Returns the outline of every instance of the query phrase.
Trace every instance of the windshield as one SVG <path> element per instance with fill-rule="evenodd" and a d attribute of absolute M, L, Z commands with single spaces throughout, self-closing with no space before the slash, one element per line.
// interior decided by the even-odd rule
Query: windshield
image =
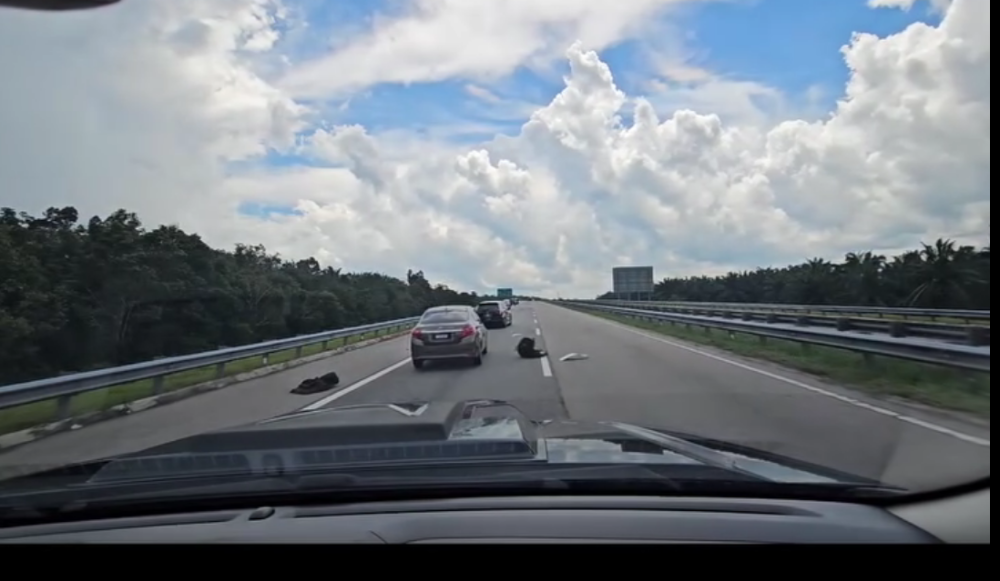
<path fill-rule="evenodd" d="M 321 2 L 302 0 L 123 0 L 89 10 L 49 12 L 0 6 L 0 504 L 28 492 L 113 491 L 106 474 L 134 475 L 130 464 L 161 467 L 141 477 L 144 494 L 197 496 L 194 484 L 226 485 L 276 475 L 343 476 L 308 486 L 429 491 L 462 482 L 588 482 L 633 494 L 730 493 L 831 498 L 867 489 L 926 492 L 990 477 L 990 4 L 988 0 L 890 2 L 506 1 Z M 198 463 L 227 466 L 224 483 Z M 287 494 L 303 494 L 300 482 L 281 482 Z"/>

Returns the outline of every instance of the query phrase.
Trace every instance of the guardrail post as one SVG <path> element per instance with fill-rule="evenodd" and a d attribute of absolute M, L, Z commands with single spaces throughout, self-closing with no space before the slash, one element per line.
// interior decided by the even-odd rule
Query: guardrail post
<path fill-rule="evenodd" d="M 981 347 L 990 346 L 989 329 L 977 326 L 967 328 L 967 342 L 970 346 Z"/>
<path fill-rule="evenodd" d="M 907 337 L 907 327 L 906 323 L 900 322 L 892 322 L 889 326 L 889 336 L 896 338 L 903 338 Z"/>
<path fill-rule="evenodd" d="M 299 359 L 302 358 L 303 352 L 303 346 L 302 348 L 301 346 L 296 348 L 295 353 L 295 359 Z"/>
<path fill-rule="evenodd" d="M 836 322 L 836 330 L 843 332 L 851 331 L 853 328 L 853 324 L 851 319 L 847 318 L 838 318 Z"/>
<path fill-rule="evenodd" d="M 216 365 L 215 374 L 216 379 L 222 379 L 225 375 L 226 364 L 227 363 L 223 362 Z"/>
<path fill-rule="evenodd" d="M 58 398 L 56 414 L 56 420 L 61 421 L 69 419 L 71 416 L 71 405 L 73 397 L 72 395 L 65 395 Z"/>
<path fill-rule="evenodd" d="M 154 378 L 153 381 L 152 394 L 154 397 L 164 394 L 165 378 L 167 376 L 161 375 Z"/>

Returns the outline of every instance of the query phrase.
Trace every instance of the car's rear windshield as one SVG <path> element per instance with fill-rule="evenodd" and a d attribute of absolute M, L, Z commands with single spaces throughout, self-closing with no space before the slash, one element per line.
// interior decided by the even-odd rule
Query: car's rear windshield
<path fill-rule="evenodd" d="M 467 313 L 460 311 L 434 311 L 425 314 L 421 319 L 421 323 L 441 323 L 464 322 L 469 319 Z"/>
<path fill-rule="evenodd" d="M 478 309 L 480 312 L 485 311 L 499 311 L 500 307 L 498 303 L 483 303 L 478 306 Z"/>

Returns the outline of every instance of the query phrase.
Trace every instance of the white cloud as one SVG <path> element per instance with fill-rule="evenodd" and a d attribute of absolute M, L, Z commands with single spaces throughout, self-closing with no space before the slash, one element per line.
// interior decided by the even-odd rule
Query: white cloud
<path fill-rule="evenodd" d="M 443 80 L 453 78 L 497 79 L 526 64 L 543 67 L 560 58 L 566 46 L 577 39 L 596 50 L 603 49 L 645 27 L 666 8 L 693 0 L 544 0 L 508 0 L 500 2 L 474 2 L 467 0 L 413 0 L 410 11 L 401 17 L 376 21 L 373 29 L 339 41 L 339 48 L 332 53 L 296 67 L 282 82 L 282 86 L 298 97 L 327 97 L 333 94 L 361 89 L 382 82 L 411 83 Z"/>
<path fill-rule="evenodd" d="M 954 0 L 939 27 L 917 24 L 887 39 L 859 34 L 843 52 L 852 77 L 836 110 L 822 119 L 769 124 L 699 94 L 699 110 L 657 115 L 674 95 L 624 96 L 608 68 L 592 50 L 622 36 L 663 2 L 620 2 L 614 15 L 596 1 L 478 3 L 420 2 L 420 11 L 382 26 L 381 34 L 342 43 L 324 68 L 348 54 L 372 59 L 331 86 L 310 65 L 284 80 L 312 95 L 377 81 L 500 76 L 518 64 L 530 63 L 571 37 L 585 40 L 562 55 L 572 64 L 565 88 L 550 104 L 535 110 L 518 135 L 463 149 L 394 132 L 371 133 L 361 126 L 314 128 L 298 147 L 320 161 L 313 167 L 225 171 L 225 161 L 252 159 L 269 147 L 291 147 L 309 112 L 255 71 L 268 70 L 282 10 L 267 0 L 152 0 L 72 17 L 0 14 L 0 37 L 16 50 L 0 52 L 0 204 L 38 211 L 48 205 L 75 204 L 88 214 L 124 207 L 138 211 L 147 222 L 178 222 L 216 244 L 260 242 L 289 256 L 310 256 L 351 269 L 379 269 L 398 275 L 413 267 L 456 287 L 511 286 L 572 296 L 606 291 L 611 266 L 626 263 L 655 264 L 659 275 L 709 273 L 863 249 L 904 247 L 944 234 L 989 232 L 990 51 L 989 0 Z M 293 204 L 302 214 L 264 221 L 235 213 L 241 201 Z M 439 41 L 444 23 L 487 40 L 465 54 L 443 54 Z M 521 33 L 488 30 L 491 16 L 511 18 L 529 4 L 539 12 Z M 438 69 L 427 69 L 403 53 L 440 61 Z"/>

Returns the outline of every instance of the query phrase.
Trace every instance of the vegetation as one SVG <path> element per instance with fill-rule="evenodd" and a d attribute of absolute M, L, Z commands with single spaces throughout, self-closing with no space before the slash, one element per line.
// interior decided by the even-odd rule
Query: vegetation
<path fill-rule="evenodd" d="M 429 283 L 421 271 L 409 271 L 405 281 L 378 273 L 346 273 L 322 266 L 315 260 L 286 261 L 258 246 L 238 245 L 233 252 L 212 249 L 198 236 L 169 225 L 147 231 L 135 214 L 120 210 L 103 219 L 96 217 L 81 225 L 76 208 L 50 208 L 40 218 L 8 209 L 0 209 L 0 385 L 124 364 L 412 316 L 432 305 L 457 303 L 474 304 L 478 297 Z"/>
<path fill-rule="evenodd" d="M 956 245 L 953 241 L 939 240 L 935 243 L 890 259 L 870 252 L 848 254 L 843 263 L 837 264 L 817 258 L 800 265 L 781 268 L 765 268 L 713 277 L 665 279 L 656 285 L 654 300 L 672 301 L 870 306 L 990 310 L 990 249 Z M 599 298 L 613 298 L 613 294 L 609 293 Z"/>

